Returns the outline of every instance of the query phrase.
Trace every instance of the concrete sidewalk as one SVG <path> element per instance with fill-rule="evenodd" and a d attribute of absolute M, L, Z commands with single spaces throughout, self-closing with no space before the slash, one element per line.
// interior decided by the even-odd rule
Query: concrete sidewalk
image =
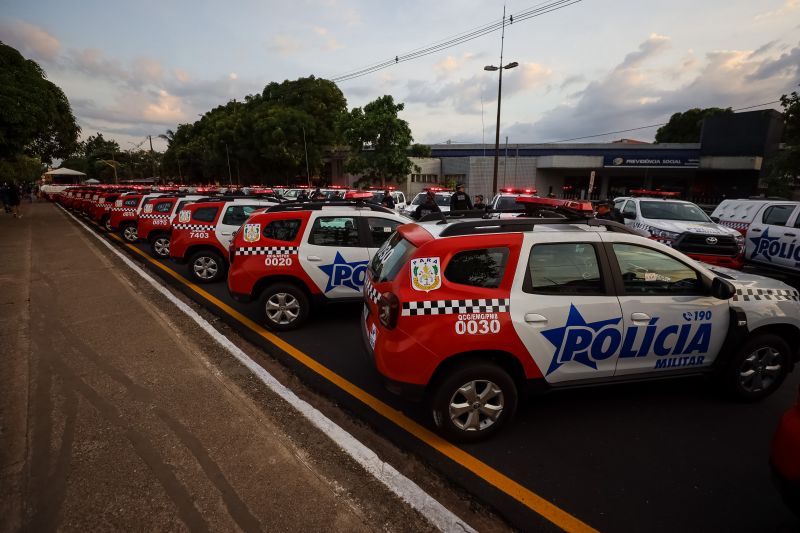
<path fill-rule="evenodd" d="M 0 391 L 0 530 L 68 530 L 365 531 L 427 531 L 432 526 L 347 459 L 334 444 L 297 421 L 305 436 L 300 439 L 277 421 L 291 419 L 291 413 L 271 416 L 270 412 L 289 409 L 283 401 L 259 390 L 263 403 L 241 388 L 260 386 L 240 367 L 219 368 L 218 362 L 227 356 L 195 323 L 176 316 L 167 301 L 126 274 L 127 268 L 111 257 L 53 205 L 42 203 L 25 207 L 24 219 L 0 216 Z"/>

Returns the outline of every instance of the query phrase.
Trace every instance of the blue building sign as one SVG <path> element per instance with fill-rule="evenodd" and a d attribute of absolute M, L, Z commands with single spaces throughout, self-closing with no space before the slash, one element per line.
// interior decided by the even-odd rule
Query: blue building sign
<path fill-rule="evenodd" d="M 625 156 L 624 155 L 604 155 L 604 167 L 631 168 L 699 168 L 699 158 L 695 157 L 689 157 L 678 155 L 660 155 L 652 156 L 641 155 Z"/>

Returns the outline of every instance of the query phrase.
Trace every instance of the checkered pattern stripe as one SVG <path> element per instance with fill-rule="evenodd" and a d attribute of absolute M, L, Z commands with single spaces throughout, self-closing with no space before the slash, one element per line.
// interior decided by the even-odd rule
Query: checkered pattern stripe
<path fill-rule="evenodd" d="M 379 302 L 380 296 L 378 292 L 370 282 L 367 279 L 365 282 L 365 294 L 371 301 L 377 305 Z"/>
<path fill-rule="evenodd" d="M 241 247 L 235 249 L 235 255 L 241 255 L 245 256 L 250 255 L 289 255 L 298 253 L 298 247 L 280 246 L 275 246 L 273 247 Z"/>
<path fill-rule="evenodd" d="M 720 221 L 721 225 L 734 229 L 741 230 L 745 230 L 749 228 L 750 223 L 742 222 L 724 221 Z"/>
<path fill-rule="evenodd" d="M 750 288 L 746 289 L 737 289 L 733 299 L 735 301 L 800 301 L 800 292 L 793 289 L 767 289 Z"/>
<path fill-rule="evenodd" d="M 435 315 L 454 314 L 477 313 L 491 313 L 508 312 L 509 308 L 509 299 L 473 299 L 469 300 L 445 300 L 404 302 L 402 305 L 402 316 Z"/>
<path fill-rule="evenodd" d="M 173 229 L 181 230 L 202 231 L 212 231 L 215 227 L 211 225 L 195 224 L 174 224 Z"/>
<path fill-rule="evenodd" d="M 157 218 L 168 219 L 170 215 L 158 214 L 149 214 L 143 213 L 138 217 L 141 219 L 159 219 Z"/>
<path fill-rule="evenodd" d="M 659 238 L 655 238 L 651 237 L 651 240 L 658 242 L 667 246 L 672 247 L 674 241 L 670 239 Z"/>

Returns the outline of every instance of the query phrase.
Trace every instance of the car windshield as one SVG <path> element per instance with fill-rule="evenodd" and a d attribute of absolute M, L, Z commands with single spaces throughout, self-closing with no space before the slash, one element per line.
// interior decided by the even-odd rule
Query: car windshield
<path fill-rule="evenodd" d="M 519 209 L 523 206 L 517 203 L 517 197 L 515 196 L 512 197 L 508 196 L 502 196 L 498 198 L 495 209 L 500 210 L 514 210 Z"/>
<path fill-rule="evenodd" d="M 450 206 L 450 194 L 440 193 L 435 193 L 435 201 L 437 205 L 442 206 Z M 425 199 L 427 193 L 423 192 L 418 194 L 412 202 L 411 205 L 419 205 L 423 203 Z"/>
<path fill-rule="evenodd" d="M 693 204 L 685 203 L 662 201 L 642 201 L 640 204 L 641 213 L 644 218 L 669 220 L 699 222 L 711 222 L 710 218 L 697 206 Z"/>

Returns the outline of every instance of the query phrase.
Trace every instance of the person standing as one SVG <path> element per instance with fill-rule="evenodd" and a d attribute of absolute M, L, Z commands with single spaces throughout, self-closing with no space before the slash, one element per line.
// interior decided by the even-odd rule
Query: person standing
<path fill-rule="evenodd" d="M 320 187 L 317 187 L 314 191 L 311 196 L 311 201 L 322 201 L 326 199 L 326 198 L 325 194 L 321 191 Z"/>
<path fill-rule="evenodd" d="M 8 198 L 9 196 L 9 204 L 11 208 L 12 215 L 16 218 L 22 218 L 22 215 L 20 211 L 20 188 L 14 181 L 9 187 Z"/>
<path fill-rule="evenodd" d="M 478 210 L 485 210 L 486 208 L 483 195 L 479 195 L 481 194 L 475 196 L 475 202 L 473 205 L 473 209 Z"/>
<path fill-rule="evenodd" d="M 395 205 L 394 198 L 393 198 L 389 189 L 386 189 L 380 203 L 383 206 L 389 209 L 394 209 Z"/>
<path fill-rule="evenodd" d="M 438 212 L 440 213 L 441 211 L 435 200 L 435 194 L 431 191 L 427 191 L 425 199 L 422 203 L 418 205 L 414 213 L 413 217 L 415 220 L 419 220 L 431 213 Z"/>
<path fill-rule="evenodd" d="M 456 191 L 450 198 L 450 207 L 451 211 L 464 211 L 473 209 L 472 203 L 468 195 L 464 191 L 464 184 L 457 184 Z"/>
<path fill-rule="evenodd" d="M 2 201 L 3 207 L 5 213 L 10 213 L 11 211 L 10 203 L 9 198 L 9 186 L 7 182 L 4 182 L 0 188 L 0 201 Z"/>
<path fill-rule="evenodd" d="M 307 202 L 309 201 L 309 197 L 306 191 L 305 190 L 301 190 L 301 191 L 296 198 L 297 203 L 298 202 Z"/>

